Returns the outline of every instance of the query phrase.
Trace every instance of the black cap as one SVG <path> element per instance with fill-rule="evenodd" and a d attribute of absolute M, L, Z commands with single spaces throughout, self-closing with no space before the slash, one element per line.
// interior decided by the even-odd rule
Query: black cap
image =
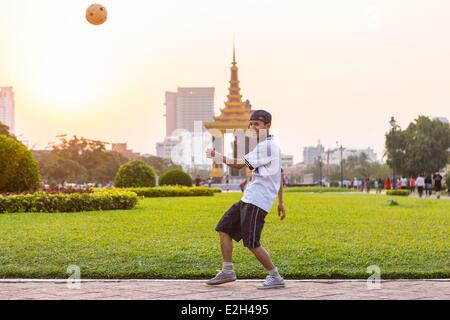
<path fill-rule="evenodd" d="M 272 116 L 269 112 L 262 110 L 257 110 L 253 112 L 252 112 L 251 116 L 250 121 L 261 121 L 265 123 L 272 123 Z"/>

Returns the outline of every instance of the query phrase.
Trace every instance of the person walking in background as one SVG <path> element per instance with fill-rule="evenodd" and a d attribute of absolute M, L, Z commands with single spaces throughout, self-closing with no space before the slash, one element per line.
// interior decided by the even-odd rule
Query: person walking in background
<path fill-rule="evenodd" d="M 201 181 L 202 181 L 198 175 L 195 180 L 195 183 L 196 187 L 200 187 Z"/>
<path fill-rule="evenodd" d="M 248 182 L 248 180 L 246 179 L 240 183 L 240 188 L 242 192 L 244 192 Z"/>
<path fill-rule="evenodd" d="M 230 190 L 229 184 L 230 182 L 229 176 L 228 174 L 225 178 L 226 190 L 228 193 Z"/>
<path fill-rule="evenodd" d="M 407 178 L 403 176 L 401 180 L 401 189 L 403 190 L 407 190 L 408 188 L 408 180 Z"/>
<path fill-rule="evenodd" d="M 419 174 L 415 182 L 416 187 L 417 186 L 419 197 L 422 198 L 425 185 L 425 181 L 421 174 Z"/>
<path fill-rule="evenodd" d="M 377 194 L 379 193 L 379 188 L 380 182 L 378 178 L 377 177 L 374 181 L 374 187 Z"/>
<path fill-rule="evenodd" d="M 380 177 L 378 180 L 378 194 L 382 194 L 381 193 L 383 189 L 383 181 Z"/>
<path fill-rule="evenodd" d="M 358 179 L 355 177 L 353 181 L 353 187 L 356 192 L 358 189 Z"/>
<path fill-rule="evenodd" d="M 390 179 L 389 177 L 385 180 L 384 187 L 386 190 L 391 190 L 392 186 L 392 184 Z"/>
<path fill-rule="evenodd" d="M 398 190 L 401 190 L 402 188 L 402 180 L 400 177 L 397 181 L 397 184 L 396 185 Z"/>
<path fill-rule="evenodd" d="M 410 191 L 413 194 L 415 194 L 416 185 L 416 181 L 414 177 L 411 177 L 409 181 Z"/>
<path fill-rule="evenodd" d="M 365 184 L 365 188 L 367 193 L 370 193 L 371 186 L 371 182 L 370 178 L 366 178 Z"/>
<path fill-rule="evenodd" d="M 435 190 L 437 198 L 438 199 L 440 199 L 440 194 L 442 187 L 442 179 L 443 179 L 442 175 L 438 172 L 437 171 L 433 177 Z"/>
<path fill-rule="evenodd" d="M 431 175 L 427 175 L 425 179 L 425 192 L 427 197 L 431 197 L 432 193 L 432 180 Z"/>

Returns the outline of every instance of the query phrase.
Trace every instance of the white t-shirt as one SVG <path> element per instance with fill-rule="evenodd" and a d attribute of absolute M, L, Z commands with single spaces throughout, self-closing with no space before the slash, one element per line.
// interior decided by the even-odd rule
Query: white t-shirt
<path fill-rule="evenodd" d="M 267 212 L 270 211 L 281 187 L 281 152 L 278 144 L 274 141 L 273 136 L 269 136 L 267 139 L 259 143 L 258 144 L 253 151 L 243 157 L 245 162 L 253 172 L 253 176 L 252 180 L 247 187 L 241 200 L 246 203 L 252 204 Z"/>
<path fill-rule="evenodd" d="M 424 187 L 425 184 L 424 179 L 423 177 L 419 176 L 416 180 L 416 186 L 419 187 Z"/>
<path fill-rule="evenodd" d="M 402 187 L 407 187 L 408 185 L 408 180 L 406 178 L 402 178 L 401 181 Z"/>

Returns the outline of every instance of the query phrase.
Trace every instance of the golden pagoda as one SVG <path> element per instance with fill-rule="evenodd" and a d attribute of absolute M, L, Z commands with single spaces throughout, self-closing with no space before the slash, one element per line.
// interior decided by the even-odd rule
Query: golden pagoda
<path fill-rule="evenodd" d="M 251 112 L 251 108 L 248 101 L 243 102 L 242 99 L 240 84 L 238 73 L 239 68 L 237 67 L 235 46 L 233 46 L 233 60 L 231 70 L 231 76 L 228 99 L 225 103 L 225 108 L 220 109 L 220 115 L 215 117 L 213 121 L 204 125 L 213 136 L 213 142 L 215 146 L 219 145 L 219 150 L 217 147 L 216 150 L 222 153 L 224 149 L 224 134 L 230 132 L 230 130 L 237 131 L 241 133 L 245 132 L 248 128 Z M 217 179 L 223 177 L 224 173 L 224 165 L 220 164 L 213 164 L 212 176 Z M 244 169 L 240 171 L 233 169 L 231 171 L 231 176 L 238 177 L 247 177 L 251 175 L 250 171 Z M 237 136 L 235 133 L 234 153 L 234 157 L 237 158 Z M 246 144 L 245 151 L 248 152 L 248 142 L 246 138 Z"/>

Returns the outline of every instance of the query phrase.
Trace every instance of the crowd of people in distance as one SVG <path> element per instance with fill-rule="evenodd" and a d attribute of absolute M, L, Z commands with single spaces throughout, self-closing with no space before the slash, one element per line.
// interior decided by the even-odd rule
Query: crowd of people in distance
<path fill-rule="evenodd" d="M 357 191 L 370 193 L 372 187 L 375 189 L 376 193 L 380 193 L 384 190 L 409 190 L 413 195 L 417 192 L 419 197 L 422 198 L 423 196 L 430 197 L 434 190 L 438 199 L 440 199 L 441 191 L 445 189 L 443 181 L 443 177 L 438 171 L 432 175 L 431 174 L 423 175 L 420 174 L 416 177 L 407 178 L 403 176 L 395 179 L 389 177 L 384 180 L 380 178 L 372 180 L 369 178 L 362 179 L 354 178 L 353 181 L 349 180 L 343 180 L 344 187 L 348 188 L 352 188 Z"/>

